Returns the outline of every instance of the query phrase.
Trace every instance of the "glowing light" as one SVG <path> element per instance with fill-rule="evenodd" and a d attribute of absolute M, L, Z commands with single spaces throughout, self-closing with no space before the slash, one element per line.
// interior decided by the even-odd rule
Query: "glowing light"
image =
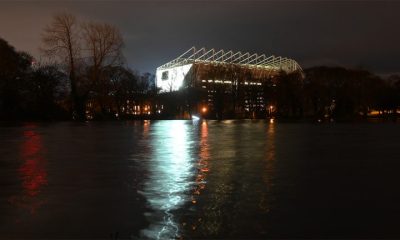
<path fill-rule="evenodd" d="M 192 66 L 192 64 L 186 64 L 188 65 L 184 65 L 170 68 L 168 70 L 158 69 L 157 68 L 156 75 L 156 79 L 157 87 L 161 88 L 160 92 L 167 92 L 176 91 L 180 89 L 183 84 L 185 77 L 188 73 L 190 70 Z M 162 77 L 164 71 L 165 72 L 168 71 L 169 75 L 170 76 L 166 79 Z"/>
<path fill-rule="evenodd" d="M 274 118 L 271 118 L 269 122 L 272 124 L 274 123 Z"/>
<path fill-rule="evenodd" d="M 380 115 L 380 111 L 375 110 L 371 110 L 373 111 L 370 111 L 368 115 L 373 116 L 375 116 Z"/>
<path fill-rule="evenodd" d="M 202 110 L 203 113 L 206 113 L 207 112 L 207 108 L 205 107 L 203 107 Z"/>
<path fill-rule="evenodd" d="M 201 119 L 197 116 L 196 115 L 192 115 L 192 120 L 198 120 Z"/>

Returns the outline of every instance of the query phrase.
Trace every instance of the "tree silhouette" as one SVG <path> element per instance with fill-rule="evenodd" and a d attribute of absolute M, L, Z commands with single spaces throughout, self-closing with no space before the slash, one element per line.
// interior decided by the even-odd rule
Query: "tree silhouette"
<path fill-rule="evenodd" d="M 78 89 L 78 80 L 80 79 L 77 75 L 78 60 L 81 56 L 81 51 L 82 47 L 80 41 L 81 30 L 75 16 L 67 13 L 64 13 L 54 16 L 52 22 L 43 30 L 42 39 L 44 45 L 42 49 L 45 54 L 52 59 L 56 59 L 64 65 L 68 73 L 70 83 L 72 106 L 72 110 L 75 117 L 79 119 L 85 119 L 85 108 L 83 98 Z"/>

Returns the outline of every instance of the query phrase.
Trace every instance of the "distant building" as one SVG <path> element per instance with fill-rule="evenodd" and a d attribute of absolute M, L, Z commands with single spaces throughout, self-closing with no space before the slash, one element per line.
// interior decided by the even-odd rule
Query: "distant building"
<path fill-rule="evenodd" d="M 271 113 L 271 106 L 266 106 L 265 95 L 265 87 L 269 84 L 273 84 L 272 78 L 283 73 L 288 74 L 296 71 L 302 73 L 300 65 L 294 60 L 285 57 L 267 56 L 264 54 L 256 54 L 219 50 L 212 49 L 208 50 L 204 48 L 198 49 L 193 47 L 175 59 L 157 68 L 156 75 L 156 84 L 161 93 L 165 93 L 177 91 L 185 89 L 194 89 L 202 95 L 197 101 L 194 112 L 201 112 L 219 116 L 227 112 L 244 117 L 250 117 L 255 114 L 260 114 Z"/>

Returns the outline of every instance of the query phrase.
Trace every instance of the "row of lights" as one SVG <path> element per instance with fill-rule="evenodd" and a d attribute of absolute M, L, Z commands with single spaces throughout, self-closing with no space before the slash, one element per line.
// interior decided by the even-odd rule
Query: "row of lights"
<path fill-rule="evenodd" d="M 217 83 L 231 84 L 232 82 L 233 81 L 225 80 L 226 81 L 220 80 L 202 80 L 203 83 L 207 82 L 212 83 L 212 82 Z M 244 82 L 245 85 L 262 85 L 262 83 L 258 82 Z"/>

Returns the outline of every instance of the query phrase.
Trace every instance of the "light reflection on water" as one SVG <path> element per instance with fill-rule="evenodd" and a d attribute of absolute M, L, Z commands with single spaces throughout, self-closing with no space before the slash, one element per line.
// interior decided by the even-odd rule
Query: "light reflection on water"
<path fill-rule="evenodd" d="M 148 177 L 144 184 L 144 188 L 142 193 L 146 198 L 151 212 L 146 213 L 150 226 L 142 231 L 142 236 L 154 239 L 177 238 L 180 234 L 179 224 L 174 216 L 173 211 L 179 209 L 183 204 L 189 200 L 189 196 L 188 192 L 192 184 L 193 170 L 193 161 L 191 158 L 191 153 L 194 144 L 193 139 L 190 138 L 191 130 L 190 122 L 186 121 L 170 121 L 166 122 L 161 121 L 152 123 L 149 137 L 150 137 L 152 153 L 150 158 L 147 163 L 149 172 Z"/>
<path fill-rule="evenodd" d="M 261 192 L 261 199 L 259 202 L 259 207 L 261 212 L 268 213 L 270 210 L 270 206 L 269 202 L 271 201 L 271 190 L 274 185 L 273 180 L 275 168 L 276 151 L 275 140 L 275 125 L 272 120 L 267 127 L 267 136 L 265 148 L 265 170 L 262 176 L 264 182 L 266 187 L 265 191 Z"/>
<path fill-rule="evenodd" d="M 210 172 L 209 162 L 210 154 L 210 148 L 208 140 L 208 126 L 206 121 L 205 121 L 201 123 L 200 132 L 200 142 L 199 159 L 197 164 L 198 166 L 198 172 L 196 176 L 196 180 L 195 181 L 196 185 L 194 188 L 192 195 L 192 204 L 197 204 L 196 195 L 200 195 L 203 190 L 205 189 L 206 185 L 206 179 L 208 172 Z"/>
<path fill-rule="evenodd" d="M 255 122 L 250 125 L 248 121 L 226 121 L 218 122 L 210 121 L 201 123 L 199 134 L 198 172 L 195 178 L 195 185 L 192 194 L 192 210 L 183 217 L 184 235 L 196 238 L 212 238 L 241 236 L 245 238 L 255 234 L 254 230 L 261 234 L 265 234 L 266 215 L 270 212 L 274 177 L 276 152 L 275 143 L 275 125 L 262 122 Z M 256 212 L 262 219 L 255 221 L 254 216 Z M 220 135 L 213 134 L 218 131 Z"/>
<path fill-rule="evenodd" d="M 249 239 L 280 238 L 399 238 L 400 234 L 395 218 L 400 211 L 398 202 L 400 194 L 396 187 L 400 177 L 398 173 L 399 125 L 358 125 L 338 124 L 322 125 L 270 123 L 266 121 L 137 121 L 126 124 L 116 123 L 91 123 L 87 125 L 71 123 L 25 125 L 16 127 L 2 127 L 0 133 L 0 239 L 98 239 L 123 239 L 134 238 L 163 239 L 186 238 L 210 239 L 223 238 Z"/>
<path fill-rule="evenodd" d="M 13 205 L 21 209 L 28 210 L 30 214 L 35 214 L 38 208 L 45 203 L 45 200 L 41 199 L 39 195 L 43 187 L 48 184 L 46 165 L 47 161 L 44 155 L 44 149 L 41 136 L 37 129 L 37 125 L 33 124 L 27 124 L 23 133 L 23 139 L 21 143 L 20 156 L 22 162 L 18 170 L 18 175 L 22 183 L 22 193 L 9 197 L 9 202 Z"/>

